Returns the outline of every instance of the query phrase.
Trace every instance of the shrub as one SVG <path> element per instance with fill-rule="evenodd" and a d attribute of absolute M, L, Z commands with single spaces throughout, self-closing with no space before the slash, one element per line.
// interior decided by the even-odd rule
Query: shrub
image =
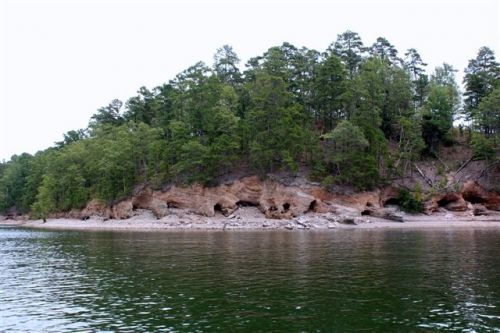
<path fill-rule="evenodd" d="M 483 135 L 478 133 L 473 133 L 472 136 L 471 143 L 473 150 L 475 159 L 492 160 L 495 156 L 495 150 L 492 141 L 488 139 Z"/>
<path fill-rule="evenodd" d="M 333 176 L 332 175 L 328 175 L 328 176 L 324 178 L 321 184 L 322 187 L 328 191 L 330 191 L 332 188 L 335 182 L 335 180 Z"/>
<path fill-rule="evenodd" d="M 422 201 L 419 197 L 418 191 L 415 196 L 409 191 L 405 189 L 400 189 L 399 191 L 398 198 L 397 198 L 401 208 L 406 212 L 411 213 L 419 213 L 423 211 L 423 205 Z"/>

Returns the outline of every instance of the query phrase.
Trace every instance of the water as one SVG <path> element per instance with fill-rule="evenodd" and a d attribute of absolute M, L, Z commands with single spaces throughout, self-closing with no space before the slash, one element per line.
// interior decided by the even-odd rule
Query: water
<path fill-rule="evenodd" d="M 330 232 L 175 232 L 153 233 L 44 231 L 1 227 L 0 232 L 0 331 L 13 332 L 147 332 L 248 332 L 415 331 L 446 330 L 468 332 L 500 332 L 500 230 L 342 230 Z"/>

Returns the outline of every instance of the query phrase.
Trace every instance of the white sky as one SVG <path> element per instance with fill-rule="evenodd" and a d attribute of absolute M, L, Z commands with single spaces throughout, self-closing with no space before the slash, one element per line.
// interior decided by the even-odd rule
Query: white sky
<path fill-rule="evenodd" d="M 86 127 L 90 116 L 100 107 L 106 105 L 114 98 L 125 100 L 134 95 L 140 86 L 151 88 L 169 80 L 175 75 L 200 60 L 211 65 L 214 51 L 224 44 L 232 45 L 244 64 L 249 57 L 261 54 L 269 47 L 288 41 L 298 47 L 304 46 L 322 51 L 341 33 L 348 29 L 358 32 L 366 45 L 371 45 L 378 36 L 383 36 L 396 46 L 402 56 L 407 48 L 415 47 L 428 64 L 428 72 L 445 60 L 461 71 L 467 66 L 468 59 L 475 57 L 479 47 L 486 45 L 494 49 L 499 60 L 500 56 L 500 17 L 498 0 L 418 0 L 412 1 L 392 0 L 344 0 L 340 1 L 300 0 L 273 1 L 269 0 L 176 0 L 170 1 L 136 0 L 0 0 L 0 160 L 24 152 L 34 153 L 62 139 L 62 134 L 70 130 Z"/>

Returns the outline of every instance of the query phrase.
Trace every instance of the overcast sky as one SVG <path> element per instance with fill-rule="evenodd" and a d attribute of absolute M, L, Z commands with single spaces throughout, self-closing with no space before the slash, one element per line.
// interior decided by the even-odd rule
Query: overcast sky
<path fill-rule="evenodd" d="M 416 48 L 428 65 L 428 72 L 445 60 L 461 71 L 467 66 L 468 59 L 475 57 L 479 47 L 486 45 L 495 50 L 498 60 L 500 47 L 500 9 L 498 0 L 421 0 L 409 1 L 345 0 L 341 1 L 299 0 L 274 1 L 270 0 L 176 0 L 172 1 L 134 0 L 0 0 L 0 160 L 24 152 L 34 153 L 62 139 L 62 134 L 72 129 L 84 128 L 97 108 L 106 105 L 114 98 L 125 100 L 134 95 L 140 86 L 153 87 L 167 81 L 181 71 L 201 60 L 211 65 L 214 51 L 224 44 L 232 45 L 244 64 L 249 57 L 261 54 L 268 48 L 286 41 L 299 47 L 304 46 L 322 51 L 341 33 L 348 29 L 358 32 L 366 45 L 371 45 L 378 36 L 383 36 L 396 46 L 402 56 L 409 47 Z"/>

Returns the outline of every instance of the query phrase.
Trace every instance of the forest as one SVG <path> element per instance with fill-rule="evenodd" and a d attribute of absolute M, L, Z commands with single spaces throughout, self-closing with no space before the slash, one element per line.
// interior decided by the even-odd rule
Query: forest
<path fill-rule="evenodd" d="M 264 178 L 270 173 L 285 172 L 293 176 L 305 170 L 308 178 L 330 188 L 338 184 L 365 191 L 386 184 L 396 175 L 403 175 L 411 169 L 414 161 L 435 156 L 440 146 L 454 146 L 454 132 L 465 136 L 477 159 L 493 160 L 498 158 L 500 126 L 500 67 L 491 48 L 481 47 L 465 68 L 462 94 L 455 77 L 457 70 L 447 63 L 428 71 L 417 50 L 412 48 L 401 54 L 387 39 L 380 37 L 372 46 L 365 46 L 357 32 L 345 31 L 323 52 L 285 43 L 270 48 L 261 55 L 251 58 L 240 71 L 239 57 L 228 44 L 217 50 L 211 66 L 198 62 L 163 85 L 150 89 L 143 87 L 126 101 L 114 100 L 94 113 L 87 128 L 67 131 L 60 142 L 33 155 L 24 153 L 0 163 L 0 212 L 30 213 L 39 217 L 84 206 L 92 198 L 111 204 L 131 195 L 138 185 L 159 189 L 166 184 L 201 184 L 214 187 L 225 174 L 237 173 L 256 174 Z"/>

